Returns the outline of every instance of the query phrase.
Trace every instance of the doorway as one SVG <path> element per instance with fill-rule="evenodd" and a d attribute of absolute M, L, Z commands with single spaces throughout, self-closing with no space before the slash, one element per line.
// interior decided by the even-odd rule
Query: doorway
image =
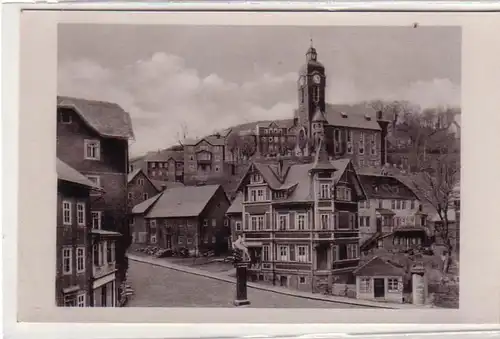
<path fill-rule="evenodd" d="M 280 286 L 284 287 L 288 287 L 287 286 L 288 279 L 287 276 L 280 276 Z"/>
<path fill-rule="evenodd" d="M 381 298 L 385 297 L 385 279 L 383 278 L 374 278 L 374 297 L 377 298 Z"/>
<path fill-rule="evenodd" d="M 106 284 L 101 287 L 101 306 L 103 307 L 107 307 L 107 286 Z"/>
<path fill-rule="evenodd" d="M 323 246 L 319 246 L 316 251 L 317 255 L 317 270 L 327 270 L 328 268 L 328 251 L 327 247 Z"/>

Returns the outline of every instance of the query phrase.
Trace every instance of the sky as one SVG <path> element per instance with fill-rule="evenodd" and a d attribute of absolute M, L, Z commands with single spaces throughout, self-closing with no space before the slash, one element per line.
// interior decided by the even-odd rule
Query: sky
<path fill-rule="evenodd" d="M 131 157 L 177 144 L 183 129 L 191 137 L 199 137 L 236 124 L 258 120 L 292 118 L 297 104 L 297 81 L 299 68 L 306 62 L 305 54 L 312 40 L 319 59 L 326 68 L 327 83 L 326 102 L 343 104 L 375 99 L 388 100 L 408 100 L 423 107 L 460 105 L 461 65 L 461 32 L 459 27 L 389 27 L 223 26 L 209 26 L 64 24 L 59 26 L 58 45 L 58 94 L 118 103 L 131 115 L 135 136 L 130 149 Z"/>

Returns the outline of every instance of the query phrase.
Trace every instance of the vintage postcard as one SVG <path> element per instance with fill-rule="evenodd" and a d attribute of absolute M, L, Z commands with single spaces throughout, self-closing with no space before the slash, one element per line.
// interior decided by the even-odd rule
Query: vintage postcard
<path fill-rule="evenodd" d="M 200 14 L 191 21 L 186 13 L 95 14 L 73 13 L 55 14 L 43 24 L 54 36 L 40 40 L 25 38 L 32 50 L 52 41 L 57 48 L 32 60 L 26 47 L 21 62 L 21 88 L 32 94 L 32 104 L 21 104 L 21 112 L 30 112 L 37 101 L 48 122 L 29 120 L 31 125 L 45 123 L 44 135 L 50 142 L 49 151 L 24 162 L 23 168 L 31 168 L 31 163 L 52 160 L 43 168 L 54 175 L 44 190 L 32 190 L 27 179 L 20 185 L 32 194 L 49 194 L 43 204 L 50 225 L 38 233 L 48 258 L 32 275 L 45 274 L 43 286 L 52 292 L 39 297 L 36 319 L 44 318 L 43 307 L 50 307 L 53 321 L 84 315 L 94 321 L 175 321 L 158 312 L 197 313 L 198 318 L 225 321 L 239 315 L 250 321 L 285 321 L 285 309 L 294 311 L 296 323 L 301 314 L 319 314 L 306 321 L 353 321 L 355 312 L 364 312 L 360 322 L 464 322 L 464 305 L 481 305 L 494 282 L 487 279 L 477 291 L 471 284 L 479 269 L 472 253 L 487 252 L 484 221 L 461 228 L 464 172 L 475 172 L 474 162 L 465 162 L 462 116 L 471 103 L 465 97 L 481 80 L 480 59 L 475 70 L 466 72 L 464 48 L 466 35 L 472 52 L 471 23 L 457 17 L 442 21 L 410 14 L 387 17 L 348 18 L 347 13 L 328 13 L 299 17 L 292 14 L 263 19 L 259 24 L 241 13 L 223 18 Z M 33 71 L 43 68 L 53 76 L 30 78 Z M 26 283 L 31 273 L 24 267 L 19 278 Z M 19 297 L 27 303 L 31 295 L 25 288 Z M 470 207 L 479 195 L 469 190 Z M 25 226 L 19 236 L 21 242 L 30 231 Z M 327 312 L 342 311 L 328 320 Z M 479 130 L 474 120 L 468 128 Z"/>

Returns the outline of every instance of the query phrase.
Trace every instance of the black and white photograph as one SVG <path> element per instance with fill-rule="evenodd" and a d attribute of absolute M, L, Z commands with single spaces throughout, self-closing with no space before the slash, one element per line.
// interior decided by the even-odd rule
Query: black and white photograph
<path fill-rule="evenodd" d="M 186 307 L 368 309 L 459 309 L 460 259 L 461 91 L 462 29 L 451 26 L 287 26 L 148 25 L 64 23 L 58 25 L 57 50 L 57 125 L 56 131 L 57 225 L 51 228 L 55 242 L 55 305 L 63 307 Z"/>

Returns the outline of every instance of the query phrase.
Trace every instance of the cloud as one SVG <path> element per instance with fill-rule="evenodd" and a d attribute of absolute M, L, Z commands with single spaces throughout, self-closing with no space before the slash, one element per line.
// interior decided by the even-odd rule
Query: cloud
<path fill-rule="evenodd" d="M 169 146 L 176 143 L 183 124 L 187 124 L 190 137 L 200 136 L 235 124 L 264 119 L 274 119 L 291 118 L 297 104 L 296 73 L 292 72 L 281 74 L 264 73 L 242 83 L 230 81 L 214 73 L 201 76 L 197 70 L 189 67 L 181 57 L 164 53 L 155 53 L 149 59 L 141 60 L 118 69 L 105 68 L 93 60 L 83 59 L 60 63 L 58 73 L 58 94 L 115 102 L 119 104 L 131 114 L 136 140 L 131 147 L 131 154 L 136 155 Z M 460 103 L 460 87 L 445 79 L 437 79 L 430 82 L 416 82 L 401 88 L 385 88 L 369 89 L 360 87 L 348 80 L 331 77 L 327 89 L 327 102 L 345 103 L 371 99 L 410 100 L 422 105 L 428 105 Z"/>

